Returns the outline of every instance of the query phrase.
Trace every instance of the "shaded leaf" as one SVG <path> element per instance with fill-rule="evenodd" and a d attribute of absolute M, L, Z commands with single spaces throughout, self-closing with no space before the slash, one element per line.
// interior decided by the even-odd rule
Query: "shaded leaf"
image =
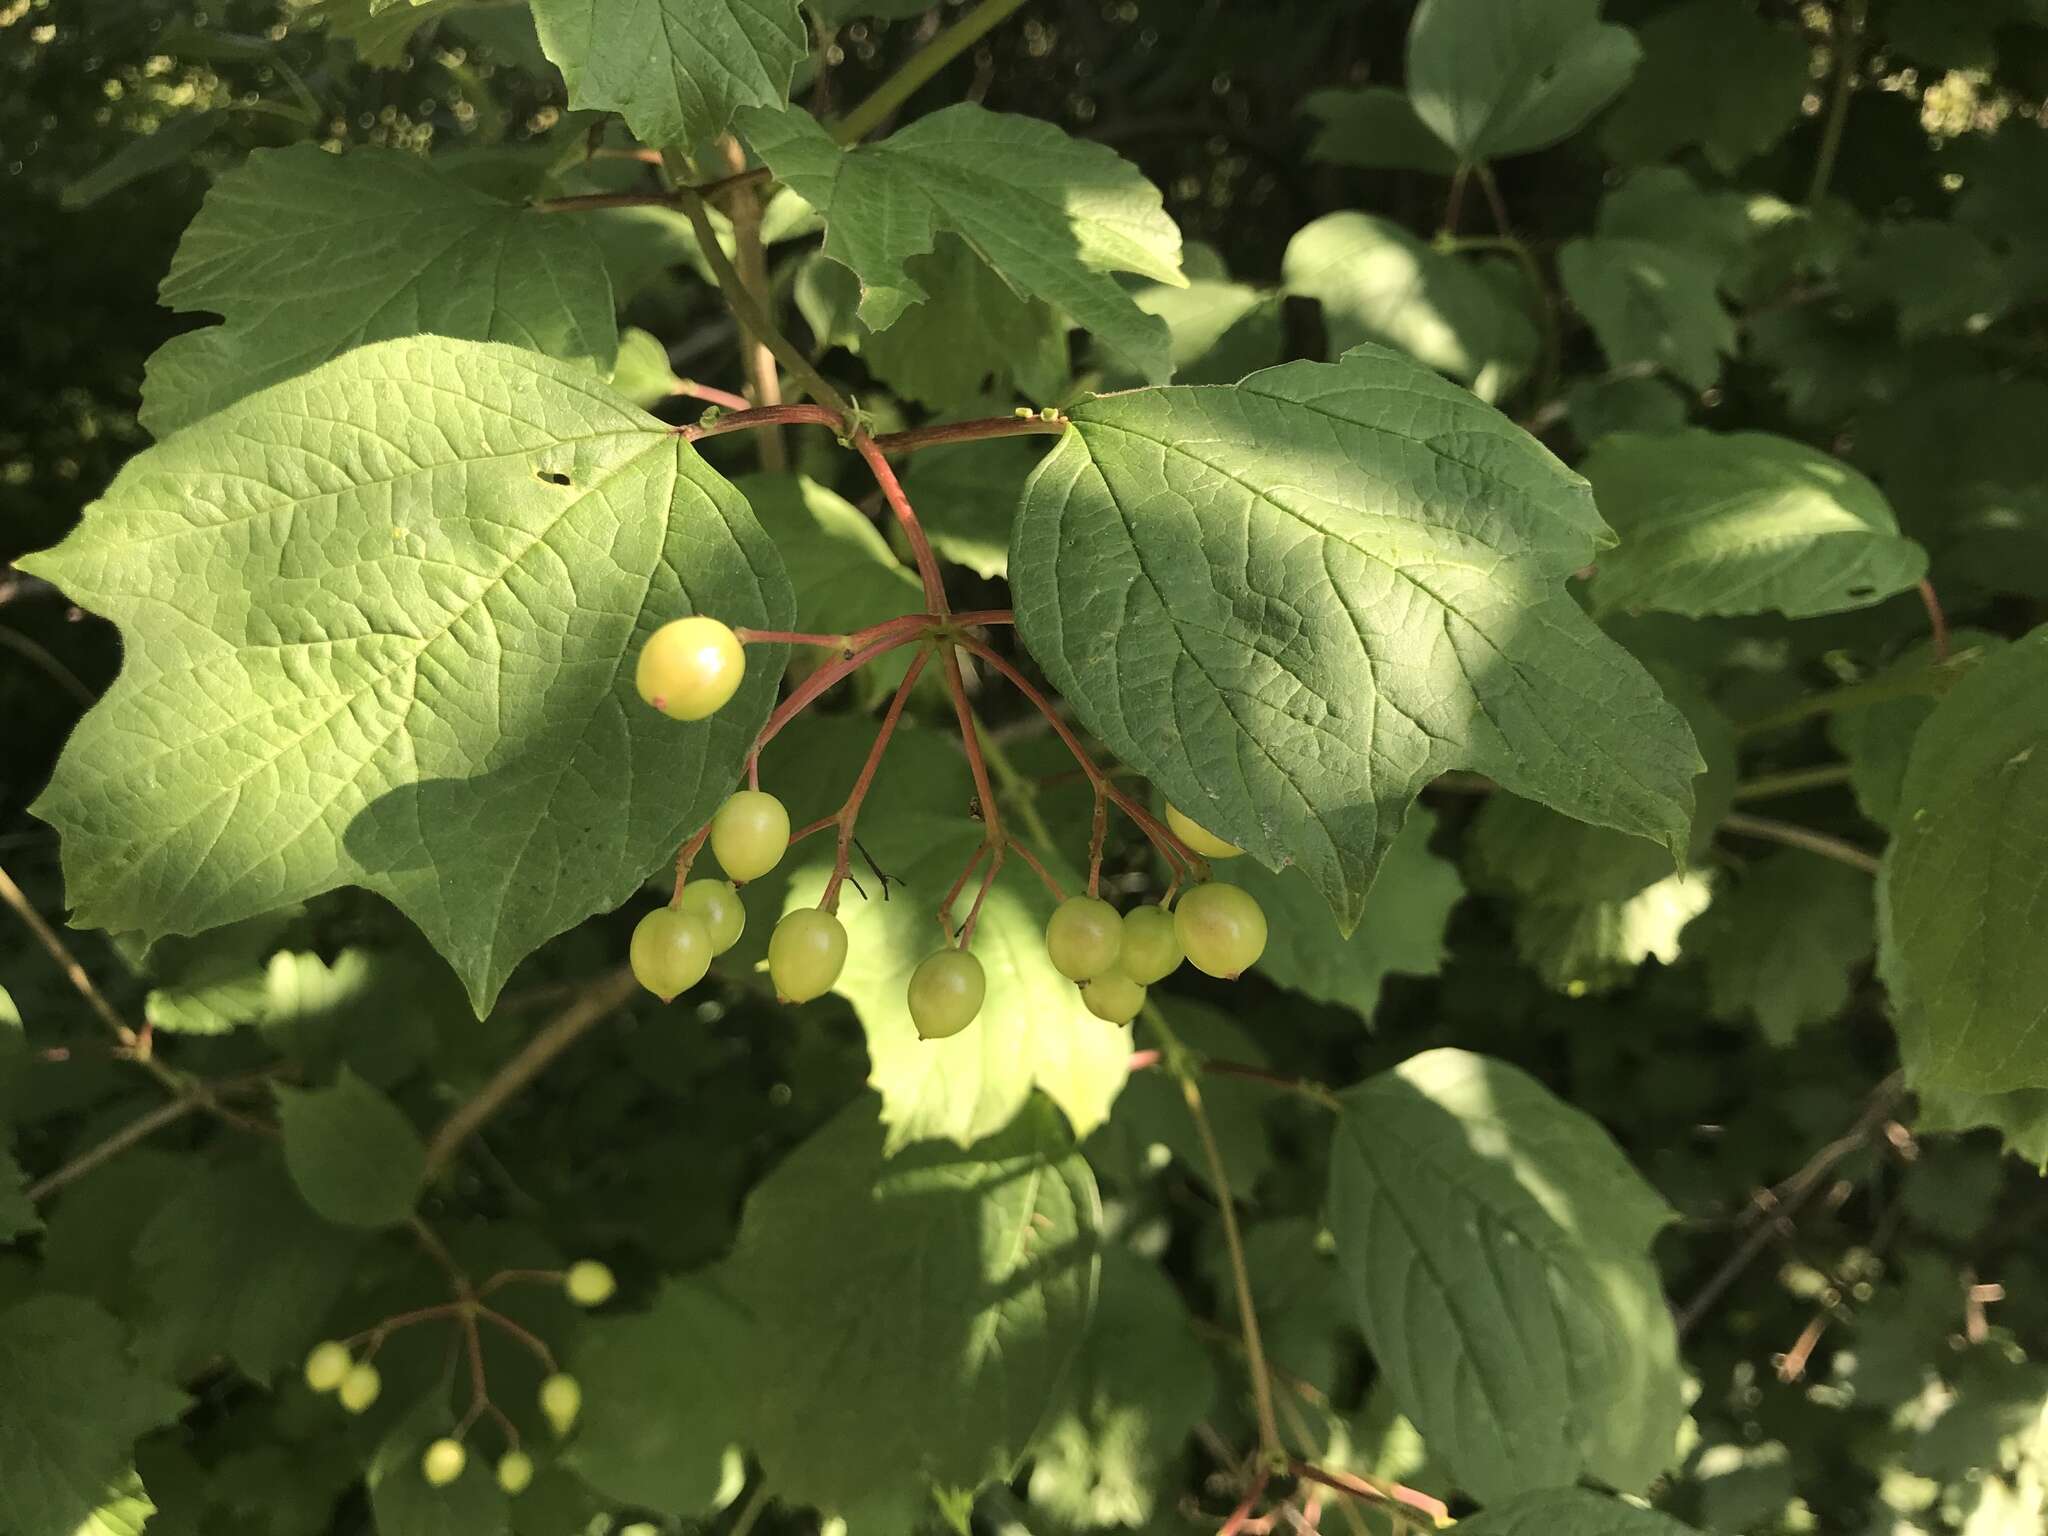
<path fill-rule="evenodd" d="M 1069 1379 L 1065 1403 L 1036 1439 L 1029 1485 L 1030 1501 L 1077 1527 L 1142 1526 L 1174 1495 L 1175 1454 L 1207 1411 L 1217 1388 L 1208 1353 L 1196 1337 L 1180 1297 L 1159 1266 L 1114 1246 L 1102 1254 L 1099 1291 L 1086 1338 Z"/>
<path fill-rule="evenodd" d="M 70 1536 L 89 1525 L 110 1491 L 131 1475 L 132 1444 L 139 1436 L 174 1421 L 187 1405 L 184 1394 L 136 1367 L 127 1354 L 120 1326 L 96 1305 L 75 1296 L 37 1295 L 0 1312 L 0 1463 L 6 1470 L 5 1529 L 13 1536 Z"/>
<path fill-rule="evenodd" d="M 1049 123 L 961 104 L 927 115 L 879 143 L 843 150 L 815 120 L 798 112 L 743 114 L 743 129 L 755 151 L 826 220 L 825 255 L 854 271 L 862 282 L 858 316 L 871 330 L 885 330 L 930 294 L 909 270 L 909 259 L 934 251 L 939 234 L 953 231 L 1016 292 L 1051 305 L 1131 361 L 1147 378 L 1164 378 L 1169 370 L 1166 326 L 1138 309 L 1109 273 L 1122 271 L 1174 284 L 1180 281 L 1180 233 L 1163 212 L 1159 194 L 1134 168 L 1104 146 L 1073 139 Z"/>
<path fill-rule="evenodd" d="M 1763 21 L 1748 0 L 1684 0 L 1648 19 L 1638 31 L 1643 58 L 1634 80 L 1601 126 L 1600 143 L 1612 157 L 1628 165 L 1660 160 L 1689 145 L 1699 145 L 1711 164 L 1726 174 L 1776 143 L 1799 119 L 1802 101 L 1809 88 L 1807 43 L 1797 27 Z"/>
<path fill-rule="evenodd" d="M 1346 1092 L 1332 1157 L 1329 1217 L 1360 1321 L 1397 1402 L 1466 1491 L 1486 1502 L 1568 1484 L 1587 1473 L 1624 1490 L 1639 1490 L 1672 1462 L 1684 1409 L 1674 1330 L 1647 1248 L 1673 1214 L 1597 1124 L 1512 1066 L 1446 1048 L 1423 1054 Z"/>
<path fill-rule="evenodd" d="M 1801 1028 L 1837 1016 L 1850 999 L 1853 969 L 1870 958 L 1875 944 L 1875 912 L 1871 878 L 1859 870 L 1794 849 L 1769 855 L 1749 867 L 1732 887 L 1724 886 L 1696 930 L 1685 934 L 1685 949 L 1705 962 L 1710 1007 L 1717 1017 L 1733 1020 L 1754 1016 L 1768 1042 L 1788 1046 Z"/>
<path fill-rule="evenodd" d="M 1896 310 L 1900 335 L 1907 341 L 1928 334 L 1959 330 L 1974 335 L 1985 329 L 2004 312 L 2012 300 L 2002 261 L 1969 227 L 1945 220 L 1918 219 L 1881 226 L 1871 250 L 1849 273 L 1844 288 L 1863 302 L 1887 303 Z"/>
<path fill-rule="evenodd" d="M 1982 1094 L 1923 1085 L 1916 1091 L 1917 1115 L 1914 1124 L 1918 1133 L 1965 1132 L 1983 1127 L 1999 1131 L 2008 1152 L 2048 1172 L 2048 1089 L 2030 1088 Z"/>
<path fill-rule="evenodd" d="M 1406 85 L 1416 116 L 1466 163 L 1542 149 L 1573 134 L 1628 83 L 1641 52 L 1627 28 L 1598 23 L 1599 0 L 1522 0 L 1507 6 L 1492 0 L 1423 0 L 1411 23 L 1407 41 Z"/>
<path fill-rule="evenodd" d="M 1694 1530 L 1656 1511 L 1581 1489 L 1557 1489 L 1523 1495 L 1489 1507 L 1457 1522 L 1466 1536 L 1694 1536 Z"/>
<path fill-rule="evenodd" d="M 1298 869 L 1270 872 L 1241 860 L 1217 868 L 1216 874 L 1253 892 L 1268 915 L 1270 938 L 1256 968 L 1281 985 L 1318 1000 L 1351 1008 L 1369 1023 L 1388 974 L 1435 975 L 1447 954 L 1444 937 L 1451 910 L 1465 894 L 1456 866 L 1428 851 L 1437 821 L 1435 813 L 1418 804 L 1400 830 L 1381 865 L 1357 928 L 1347 938 L 1338 931 L 1328 905 Z M 1669 854 L 1657 849 L 1658 857 L 1668 866 Z"/>
<path fill-rule="evenodd" d="M 1588 621 L 1560 587 L 1607 539 L 1584 484 L 1503 417 L 1414 362 L 1380 348 L 1358 348 L 1337 364 L 1292 363 L 1257 373 L 1236 387 L 1169 388 L 1105 397 L 1073 408 L 1070 428 L 1027 485 L 1009 566 L 1022 638 L 1089 729 L 1198 821 L 1273 867 L 1301 864 L 1348 931 L 1419 787 L 1445 769 L 1470 766 L 1571 815 L 1684 845 L 1697 755 L 1682 721 L 1632 659 Z"/>
<path fill-rule="evenodd" d="M 722 799 L 773 696 L 778 666 L 754 666 L 735 702 L 705 724 L 681 728 L 640 703 L 629 678 L 638 641 L 663 621 L 696 610 L 763 627 L 785 627 L 793 616 L 781 563 L 740 496 L 681 440 L 581 370 L 507 347 L 425 338 L 369 346 L 252 398 L 132 459 L 64 544 L 22 562 L 124 629 L 123 674 L 73 736 L 37 812 L 63 831 L 67 890 L 80 923 L 158 935 L 199 931 L 354 882 L 392 898 L 449 959 L 481 1011 L 522 957 L 548 937 L 622 901 Z"/>
<path fill-rule="evenodd" d="M 507 1500 L 493 1478 L 491 1461 L 474 1446 L 461 1474 L 451 1485 L 437 1488 L 426 1481 L 420 1461 L 427 1446 L 450 1431 L 454 1421 L 441 1394 L 432 1393 L 392 1425 L 372 1456 L 364 1477 L 378 1536 L 501 1536 L 508 1528 Z"/>
<path fill-rule="evenodd" d="M 852 503 L 805 476 L 760 473 L 734 481 L 783 560 L 795 598 L 797 630 L 840 635 L 925 608 L 918 578 L 898 560 L 870 518 Z M 911 652 L 906 650 L 880 659 L 862 672 L 863 681 L 879 690 L 894 686 L 906 670 Z M 831 653 L 813 651 L 799 660 L 814 660 Z"/>
<path fill-rule="evenodd" d="M 1123 1156 L 1129 1177 L 1158 1173 L 1172 1160 L 1183 1174 L 1207 1187 L 1214 1184 L 1207 1159 L 1178 1079 L 1162 1068 L 1132 1074 L 1116 1100 L 1110 1118 L 1088 1145 L 1092 1156 L 1108 1157 L 1112 1148 Z M 1227 1177 L 1238 1199 L 1253 1200 L 1259 1181 L 1275 1163 L 1273 1140 L 1265 1125 L 1265 1109 L 1273 1097 L 1271 1088 L 1222 1074 L 1203 1080 L 1204 1105 Z M 1151 998 L 1167 1019 L 1176 1039 L 1199 1055 L 1261 1067 L 1268 1058 L 1259 1043 L 1229 1016 L 1205 1004 L 1160 989 Z"/>
<path fill-rule="evenodd" d="M 4 1142 L 5 1125 L 0 1122 L 0 1243 L 8 1243 L 24 1235 L 42 1230 L 42 1222 L 26 1193 L 26 1179 Z"/>
<path fill-rule="evenodd" d="M 140 417 L 158 437 L 365 343 L 427 331 L 462 339 L 508 342 L 608 373 L 618 347 L 612 293 L 596 246 L 575 220 L 535 213 L 467 187 L 416 155 L 366 146 L 340 156 L 301 145 L 253 152 L 242 166 L 218 179 L 183 237 L 159 292 L 163 304 L 181 313 L 217 312 L 225 323 L 177 335 L 149 358 Z"/>
<path fill-rule="evenodd" d="M 1595 898 L 1575 903 L 1531 901 L 1520 905 L 1514 914 L 1513 935 L 1517 954 L 1553 989 L 1573 997 L 1610 991 L 1627 984 L 1644 961 L 1653 958 L 1669 966 L 1680 956 L 1684 931 L 1714 900 L 1711 879 L 1694 871 L 1668 875 L 1629 896 Z"/>
<path fill-rule="evenodd" d="M 1449 175 L 1457 168 L 1458 156 L 1419 118 L 1407 92 L 1385 86 L 1354 89 L 1328 89 L 1312 92 L 1302 101 L 1302 110 L 1320 124 L 1307 152 L 1311 160 L 1370 169 L 1411 169 Z"/>
<path fill-rule="evenodd" d="M 2048 952 L 2035 939 L 2048 928 L 2048 711 L 2048 629 L 2038 629 L 1969 670 L 1942 700 L 1915 737 L 1901 793 L 1899 825 L 1880 876 L 1881 973 L 1891 991 L 1902 1051 L 1911 1083 L 1982 1094 L 2048 1086 Z"/>
<path fill-rule="evenodd" d="M 389 1099 L 344 1067 L 331 1087 L 306 1092 L 281 1084 L 275 1086 L 285 1162 L 300 1193 L 319 1216 L 344 1226 L 379 1227 L 401 1223 L 412 1214 L 425 1172 L 425 1147 L 409 1120 Z"/>
<path fill-rule="evenodd" d="M 1025 436 L 924 449 L 911 459 L 903 482 L 938 553 L 986 578 L 1001 578 L 1007 573 L 1013 526 L 1027 480 L 1046 455 L 1047 439 Z"/>
<path fill-rule="evenodd" d="M 144 1000 L 145 1019 L 155 1028 L 174 1033 L 216 1035 L 261 1018 L 265 1005 L 265 960 L 290 925 L 304 909 L 293 906 L 225 926 L 188 939 L 171 938 L 151 948 L 147 966 L 156 983 Z"/>
<path fill-rule="evenodd" d="M 1330 353 L 1340 354 L 1365 341 L 1388 345 L 1472 387 L 1484 399 L 1494 399 L 1534 363 L 1539 343 L 1531 320 L 1465 259 L 1438 252 L 1397 225 L 1362 213 L 1340 212 L 1326 215 L 1296 231 L 1283 257 L 1283 285 L 1288 292 L 1320 302 Z"/>
<path fill-rule="evenodd" d="M 1840 460 L 1789 439 L 1758 432 L 1716 433 L 1702 428 L 1659 434 L 1618 433 L 1601 440 L 1582 466 L 1604 515 L 1620 536 L 1619 547 L 1602 555 L 1592 591 L 1601 611 L 1662 609 L 1696 617 L 1776 611 L 1799 618 L 1870 606 L 1914 586 L 1927 569 L 1926 552 L 1900 534 L 1889 503 L 1873 484 Z"/>
<path fill-rule="evenodd" d="M 1691 253 L 1640 239 L 1597 238 L 1568 241 L 1559 254 L 1559 272 L 1565 294 L 1584 316 L 1613 368 L 1654 364 L 1701 391 L 1711 386 L 1719 375 L 1722 355 L 1735 351 L 1736 330 L 1716 291 L 1713 267 Z"/>
<path fill-rule="evenodd" d="M 853 1528 L 910 1529 L 935 1486 L 969 1489 L 1013 1471 L 1084 1337 L 1095 1286 L 1094 1234 L 1100 1219 L 1093 1181 L 1045 1106 L 1036 1104 L 1000 1135 L 966 1150 L 929 1142 L 887 1159 L 875 1096 L 857 1099 L 793 1152 L 749 1197 L 734 1253 L 701 1280 L 671 1285 L 644 1318 L 602 1321 L 589 1330 L 598 1382 L 617 1388 L 652 1422 L 619 1445 L 577 1453 L 603 1487 L 685 1509 L 708 1488 L 702 1470 L 724 1445 L 717 1422 L 758 1456 L 781 1498 L 844 1516 Z M 669 1369 L 659 1374 L 628 1358 L 635 1345 Z M 682 1469 L 660 1465 L 663 1454 L 687 1459 Z"/>
<path fill-rule="evenodd" d="M 296 1364 L 321 1336 L 324 1318 L 349 1283 L 362 1235 L 327 1223 L 307 1208 L 278 1160 L 265 1156 L 220 1163 L 190 1174 L 149 1218 L 135 1244 L 135 1267 L 148 1307 L 141 1320 L 141 1354 L 173 1371 L 192 1370 L 223 1353 L 253 1380 L 264 1381 L 278 1368 Z"/>
<path fill-rule="evenodd" d="M 794 70 L 808 51 L 808 38 L 795 0 L 539 0 L 531 0 L 540 43 L 548 59 L 563 71 L 571 108 L 619 112 L 640 142 L 653 145 L 700 143 L 724 133 L 741 107 L 779 108 L 786 99 Z"/>

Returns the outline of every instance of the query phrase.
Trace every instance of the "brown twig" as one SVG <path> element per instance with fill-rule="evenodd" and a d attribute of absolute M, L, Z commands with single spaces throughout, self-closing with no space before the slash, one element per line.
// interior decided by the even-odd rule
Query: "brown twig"
<path fill-rule="evenodd" d="M 1780 1187 L 1785 1195 L 1691 1299 L 1675 1313 L 1676 1334 L 1683 1338 L 1776 1235 L 1788 1230 L 1800 1210 L 1819 1191 L 1828 1172 L 1845 1157 L 1861 1146 L 1883 1125 L 1903 1088 L 1903 1074 L 1894 1072 L 1876 1087 L 1851 1130 L 1827 1144 Z"/>
<path fill-rule="evenodd" d="M 1817 854 L 1874 876 L 1880 872 L 1882 866 L 1878 858 L 1842 839 L 1794 824 L 1730 810 L 1717 825 L 1720 831 L 1767 841 Z"/>
<path fill-rule="evenodd" d="M 564 1051 L 629 1000 L 638 988 L 629 968 L 621 967 L 593 979 L 477 1091 L 446 1118 L 428 1142 L 425 1173 L 430 1177 L 445 1165 L 465 1141 Z"/>

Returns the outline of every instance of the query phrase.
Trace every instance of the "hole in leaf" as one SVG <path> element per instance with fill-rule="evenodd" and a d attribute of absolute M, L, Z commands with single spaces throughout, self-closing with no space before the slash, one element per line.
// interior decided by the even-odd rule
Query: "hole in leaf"
<path fill-rule="evenodd" d="M 559 486 L 568 486 L 572 483 L 570 478 L 567 474 L 558 471 L 536 470 L 536 475 L 538 479 L 546 483 Z"/>
<path fill-rule="evenodd" d="M 1871 585 L 1866 584 L 1848 589 L 1847 596 L 1853 599 L 1861 600 L 1869 598 L 1875 595 L 1877 589 Z"/>

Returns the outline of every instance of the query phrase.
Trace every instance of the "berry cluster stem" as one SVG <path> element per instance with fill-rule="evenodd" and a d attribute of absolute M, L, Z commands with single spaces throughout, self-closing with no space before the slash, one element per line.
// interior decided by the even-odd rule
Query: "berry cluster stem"
<path fill-rule="evenodd" d="M 1182 870 L 1198 878 L 1206 873 L 1206 861 L 1187 847 L 1144 806 L 1114 784 L 1113 780 L 1096 764 L 1080 740 L 1041 691 L 1012 664 L 986 644 L 969 636 L 958 636 L 956 644 L 997 670 L 1037 708 L 1074 757 L 1096 792 L 1125 813 L 1151 841 L 1178 876 Z"/>
<path fill-rule="evenodd" d="M 950 608 L 934 552 L 917 516 L 893 469 L 871 435 L 861 428 L 852 435 L 851 444 L 867 464 L 911 546 L 929 611 L 942 618 L 949 616 Z"/>
<path fill-rule="evenodd" d="M 826 912 L 836 911 L 839 891 L 848 873 L 856 823 L 863 802 L 872 786 L 884 754 L 897 727 L 908 700 L 930 657 L 929 650 L 920 650 L 913 658 L 886 711 L 869 753 L 857 778 L 840 810 L 830 820 L 838 829 L 834 868 L 818 904 Z"/>

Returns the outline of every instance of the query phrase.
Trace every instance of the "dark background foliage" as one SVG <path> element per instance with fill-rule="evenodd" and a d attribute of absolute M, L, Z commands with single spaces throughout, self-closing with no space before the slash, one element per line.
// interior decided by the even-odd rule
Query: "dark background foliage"
<path fill-rule="evenodd" d="M 1896 1055 L 1879 988 L 1865 975 L 1839 1016 L 1783 1045 L 1709 1009 L 1698 967 L 1647 965 L 1622 987 L 1585 996 L 1551 989 L 1516 954 L 1509 903 L 1480 898 L 1457 907 L 1440 976 L 1392 978 L 1368 1034 L 1352 1013 L 1269 988 L 1209 992 L 1282 1070 L 1343 1084 L 1436 1044 L 1460 1044 L 1519 1062 L 1604 1123 L 1682 1215 L 1658 1252 L 1686 1321 L 1702 1442 L 1659 1502 L 1715 1531 L 1931 1531 L 1953 1528 L 1981 1468 L 2013 1464 L 2026 1417 L 2047 1399 L 2048 1279 L 2037 1174 L 1988 1136 L 1915 1137 L 1907 1103 L 1879 1093 Z M 55 541 L 146 437 L 134 419 L 145 357 L 189 321 L 157 306 L 154 288 L 213 173 L 310 127 L 249 103 L 312 104 L 323 140 L 442 147 L 561 138 L 563 90 L 502 7 L 440 6 L 382 68 L 363 61 L 364 0 L 281 8 L 248 0 L 20 0 L 0 16 L 0 561 Z M 1172 216 L 1240 281 L 1271 285 L 1293 232 L 1331 210 L 1364 208 L 1427 236 L 1445 217 L 1443 178 L 1316 163 L 1301 99 L 1315 88 L 1398 82 L 1410 5 L 1298 0 L 1038 0 L 914 97 L 905 118 L 961 98 L 1048 119 L 1117 148 L 1163 190 Z M 811 1030 L 745 996 L 704 1006 L 690 1036 L 641 1022 L 584 1049 L 504 1122 L 465 1208 L 567 1251 L 603 1250 L 629 1275 L 684 1268 L 720 1252 L 748 1184 L 860 1086 L 865 1068 L 857 1029 Z M 1750 306 L 1743 345 L 1716 385 L 1681 402 L 1695 423 L 1783 432 L 1841 453 L 1887 486 L 1911 532 L 1978 470 L 1969 439 L 1927 426 L 1958 382 L 2016 389 L 2048 359 L 2048 291 L 2038 281 L 1990 330 L 1900 341 L 1885 304 L 1825 276 Z M 1962 220 L 2036 251 L 2048 223 L 2048 159 L 2022 142 L 2048 93 L 2048 18 L 2024 5 L 1894 1 L 1871 7 L 1874 43 L 1857 72 L 1831 191 L 1861 221 Z M 119 665 L 113 631 L 0 565 L 0 852 L 46 910 L 58 909 L 53 838 L 26 811 L 76 716 Z M 144 1461 L 151 1487 L 214 1489 L 193 1506 L 220 1510 L 237 1478 L 252 1530 L 362 1529 L 362 1504 L 340 1490 L 347 1455 L 222 1373 L 202 1380 L 203 1412 Z M 1729 708 L 1753 714 L 1844 667 L 1877 663 L 1925 624 L 1910 594 L 1878 609 L 1805 623 L 1715 621 L 1682 642 Z M 1758 13 L 1805 40 L 1809 89 L 1792 128 L 1733 172 L 1686 148 L 1669 158 L 1708 185 L 1802 200 L 1821 146 L 1836 5 L 1765 0 Z M 1500 167 L 1504 207 L 1547 271 L 1561 242 L 1588 229 L 1617 173 L 1588 133 Z M 2048 589 L 2041 542 L 1941 550 L 1935 573 L 1954 617 L 2012 634 L 2040 620 Z M 1197 1315 L 1229 1322 L 1204 1194 L 1185 1172 L 1112 1190 L 1135 1226 L 1149 1226 Z M 1259 1222 L 1316 1217 L 1327 1149 L 1307 1110 L 1263 1097 L 1247 1115 L 1264 1170 L 1254 1189 Z M 949 14 L 895 3 L 896 20 L 847 19 L 798 99 L 821 111 L 857 101 Z M 469 1024 L 455 999 L 392 1078 L 422 1117 L 510 1049 L 526 1025 L 518 1013 Z M 1326 1382 L 1333 1422 L 1364 1422 L 1371 1378 L 1359 1341 L 1309 1299 L 1275 1307 L 1282 1361 Z M 731 335 L 708 289 L 682 276 L 643 292 L 627 316 L 661 335 L 681 367 L 717 354 Z M 86 1185 L 49 1234 L 55 1258 L 83 1264 L 126 1206 L 167 1188 L 170 1154 L 148 1153 L 125 1185 Z M 341 894 L 291 918 L 298 942 L 327 955 L 366 941 L 431 972 L 401 923 L 371 899 Z M 80 183 L 204 112 L 216 114 L 195 147 L 74 209 Z M 1997 432 L 1996 484 L 2040 498 L 2047 424 L 2034 417 Z M 522 977 L 529 996 L 589 969 L 619 936 L 601 922 L 557 942 Z M 27 1012 L 64 996 L 37 952 L 0 935 L 0 977 Z M 46 1101 L 28 1145 L 67 1146 L 105 1085 L 75 1080 L 69 1102 Z M 1933 1396 L 1964 1381 L 1985 1409 L 1939 1445 L 1916 1432 Z M 1788 816 L 1857 840 L 1869 831 L 1839 792 L 1783 801 Z M 1289 355 L 1324 355 L 1316 306 L 1289 299 L 1282 322 Z M 1567 380 L 1602 370 L 1592 333 L 1567 312 L 1561 367 Z M 1477 802 L 1440 792 L 1438 848 L 1460 847 Z M 1826 751 L 1814 730 L 1750 769 L 1796 768 Z M 1217 1462 L 1200 1445 L 1183 1452 L 1181 1487 L 1198 1499 Z M 1656 0 L 1615 0 L 1605 16 L 1639 28 L 1672 8 Z M 1570 416 L 1550 416 L 1543 435 L 1568 458 L 1583 449 Z M 88 940 L 87 963 L 120 976 L 117 952 Z M 1489 227 L 1475 195 L 1460 211 L 1466 233 Z M 1245 1425 L 1219 1405 L 1216 1429 L 1241 1444 Z M 226 1071 L 246 1046 L 206 1043 Z M 137 978 L 111 988 L 124 1007 L 147 989 Z"/>

